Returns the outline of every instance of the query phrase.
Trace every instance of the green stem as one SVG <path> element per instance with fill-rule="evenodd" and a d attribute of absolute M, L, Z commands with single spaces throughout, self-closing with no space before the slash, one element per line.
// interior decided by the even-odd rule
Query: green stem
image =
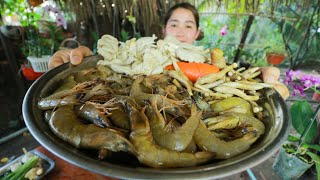
<path fill-rule="evenodd" d="M 1 178 L 0 179 L 1 180 L 8 180 L 19 179 L 23 179 L 26 173 L 31 169 L 38 163 L 39 157 L 37 156 L 33 156 L 16 171 L 14 172 L 12 172 Z"/>

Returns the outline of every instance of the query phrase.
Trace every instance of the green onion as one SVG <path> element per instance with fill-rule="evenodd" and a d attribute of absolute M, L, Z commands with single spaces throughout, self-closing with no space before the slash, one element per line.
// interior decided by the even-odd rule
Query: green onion
<path fill-rule="evenodd" d="M 14 172 L 11 172 L 5 175 L 4 177 L 0 178 L 0 180 L 16 180 L 25 179 L 24 177 L 27 172 L 31 169 L 38 163 L 39 159 L 39 157 L 37 156 L 33 156 L 25 163 L 19 168 Z"/>

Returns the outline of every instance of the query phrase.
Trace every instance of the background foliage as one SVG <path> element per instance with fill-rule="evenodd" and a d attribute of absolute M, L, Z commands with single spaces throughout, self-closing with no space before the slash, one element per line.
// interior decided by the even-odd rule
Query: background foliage
<path fill-rule="evenodd" d="M 319 0 L 309 0 L 303 1 L 287 0 L 190 0 L 187 1 L 195 5 L 199 11 L 201 20 L 200 24 L 202 29 L 205 34 L 205 38 L 197 43 L 197 45 L 202 45 L 208 48 L 217 47 L 221 48 L 224 52 L 226 59 L 230 62 L 235 60 L 235 54 L 241 62 L 247 62 L 257 66 L 262 66 L 267 65 L 265 59 L 265 53 L 268 51 L 278 51 L 287 53 L 287 57 L 282 65 L 290 66 L 291 69 L 296 69 L 305 63 L 312 60 L 319 60 L 319 56 L 318 49 L 320 48 L 319 9 Z M 84 0 L 80 1 L 58 0 L 54 0 L 64 12 L 68 21 L 68 30 L 74 33 L 80 41 L 82 45 L 86 45 L 93 49 L 97 39 L 104 34 L 110 34 L 125 42 L 127 38 L 156 35 L 161 38 L 161 34 L 162 20 L 167 10 L 176 3 L 183 2 L 182 0 L 166 1 L 168 0 L 124 0 L 120 1 L 98 0 Z M 29 20 L 29 24 L 34 24 L 40 18 L 36 13 L 30 14 L 30 11 L 26 11 L 26 5 L 24 0 L 4 0 L 0 2 L 1 9 L 0 14 L 12 14 L 17 13 L 25 20 Z M 228 32 L 227 36 L 221 37 L 220 30 L 224 25 L 228 25 Z M 246 27 L 250 15 L 255 17 L 248 29 Z M 246 29 L 249 30 L 244 43 L 240 43 Z M 90 40 L 81 40 L 89 37 Z"/>
<path fill-rule="evenodd" d="M 312 60 L 319 60 L 319 54 L 318 50 L 320 45 L 319 10 L 319 1 L 308 1 L 309 8 L 306 8 L 306 4 L 288 3 L 277 3 L 277 5 L 272 4 L 272 1 L 259 1 L 259 6 L 246 7 L 246 1 L 228 1 L 227 6 L 225 1 L 218 3 L 215 1 L 198 0 L 197 2 L 201 17 L 201 27 L 205 34 L 205 38 L 196 44 L 211 48 L 217 46 L 223 50 L 229 62 L 233 60 L 236 51 L 238 47 L 246 24 L 248 20 L 248 16 L 254 12 L 255 18 L 250 28 L 244 47 L 240 53 L 240 61 L 245 61 L 257 66 L 267 65 L 265 59 L 265 53 L 270 51 L 277 52 L 286 52 L 287 57 L 283 64 L 293 69 L 299 68 L 302 64 Z M 228 26 L 228 35 L 223 37 L 219 34 L 221 28 L 226 25 Z M 215 43 L 222 38 L 221 43 Z M 272 12 L 269 10 L 273 8 Z M 308 28 L 309 23 L 310 27 Z"/>

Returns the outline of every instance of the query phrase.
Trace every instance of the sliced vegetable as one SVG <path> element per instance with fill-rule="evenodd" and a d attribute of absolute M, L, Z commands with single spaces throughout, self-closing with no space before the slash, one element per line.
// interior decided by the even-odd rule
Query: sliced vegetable
<path fill-rule="evenodd" d="M 181 71 L 187 76 L 189 80 L 193 82 L 193 83 L 197 81 L 197 79 L 204 76 L 208 74 L 215 73 L 219 72 L 219 68 L 216 66 L 204 63 L 184 62 L 177 62 L 178 65 Z M 165 68 L 165 69 L 170 70 L 174 70 L 174 69 L 173 65 L 170 65 Z"/>
<path fill-rule="evenodd" d="M 43 174 L 43 168 L 41 167 L 35 167 L 31 169 L 25 174 L 24 178 L 26 178 L 30 180 L 35 180 L 33 179 L 39 178 L 39 175 Z"/>

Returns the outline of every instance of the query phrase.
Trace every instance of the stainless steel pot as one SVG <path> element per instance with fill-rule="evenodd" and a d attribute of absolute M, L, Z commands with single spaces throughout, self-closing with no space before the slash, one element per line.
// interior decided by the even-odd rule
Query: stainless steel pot
<path fill-rule="evenodd" d="M 159 179 L 209 179 L 220 178 L 234 174 L 255 166 L 264 161 L 275 153 L 287 137 L 289 126 L 289 116 L 285 102 L 274 90 L 268 88 L 265 92 L 265 96 L 259 104 L 268 112 L 266 113 L 270 115 L 263 120 L 266 127 L 266 132 L 249 150 L 235 157 L 225 160 L 213 161 L 209 163 L 199 166 L 187 168 L 162 169 L 158 169 L 146 167 L 138 163 L 137 159 L 125 154 L 115 155 L 114 159 L 102 160 L 98 160 L 95 153 L 85 150 L 77 149 L 63 141 L 53 134 L 44 118 L 43 111 L 37 108 L 37 103 L 41 97 L 45 97 L 51 93 L 59 86 L 63 79 L 72 73 L 88 67 L 94 66 L 101 57 L 97 56 L 92 56 L 80 65 L 76 67 L 71 67 L 67 63 L 46 73 L 39 78 L 29 89 L 24 99 L 23 106 L 23 116 L 28 129 L 38 142 L 54 154 L 68 162 L 80 167 L 99 174 L 125 179 L 148 179 L 152 178 Z"/>

